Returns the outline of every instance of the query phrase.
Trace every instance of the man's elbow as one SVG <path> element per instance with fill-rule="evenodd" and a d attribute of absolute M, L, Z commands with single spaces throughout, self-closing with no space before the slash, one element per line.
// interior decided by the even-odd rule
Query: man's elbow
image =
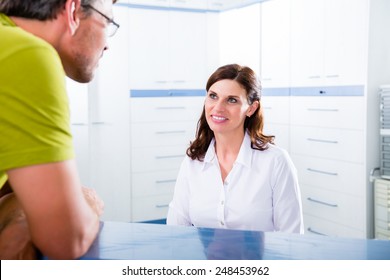
<path fill-rule="evenodd" d="M 73 239 L 68 236 L 65 238 L 51 238 L 49 242 L 45 241 L 37 243 L 36 244 L 39 249 L 45 258 L 51 259 L 66 260 L 77 259 L 84 255 L 88 250 L 91 246 L 93 242 L 96 237 L 96 232 L 84 231 L 83 233 L 76 236 L 73 235 Z"/>

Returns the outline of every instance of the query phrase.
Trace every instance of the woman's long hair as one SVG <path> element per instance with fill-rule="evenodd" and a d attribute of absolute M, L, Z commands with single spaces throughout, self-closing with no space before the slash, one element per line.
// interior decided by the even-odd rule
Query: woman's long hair
<path fill-rule="evenodd" d="M 263 113 L 260 101 L 261 93 L 261 87 L 260 82 L 253 70 L 248 67 L 235 64 L 230 64 L 218 68 L 208 79 L 206 87 L 207 92 L 214 83 L 226 79 L 233 80 L 239 83 L 246 91 L 248 103 L 251 104 L 255 101 L 259 101 L 259 106 L 255 112 L 249 117 L 247 117 L 244 123 L 244 131 L 248 131 L 251 139 L 251 145 L 252 149 L 267 150 L 269 142 L 273 144 L 274 136 L 267 136 L 263 134 L 263 130 L 264 122 Z M 185 153 L 192 159 L 203 160 L 210 143 L 214 136 L 214 132 L 210 128 L 206 120 L 205 111 L 205 107 L 203 107 L 203 111 L 198 122 L 196 136 L 195 140 L 191 142 L 190 146 Z"/>

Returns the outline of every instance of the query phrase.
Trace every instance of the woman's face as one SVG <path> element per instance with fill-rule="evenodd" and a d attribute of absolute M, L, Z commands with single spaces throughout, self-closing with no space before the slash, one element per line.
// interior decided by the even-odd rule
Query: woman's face
<path fill-rule="evenodd" d="M 248 103 L 246 90 L 237 82 L 233 80 L 225 79 L 213 84 L 208 91 L 205 102 L 205 113 L 207 122 L 214 134 L 224 134 L 226 135 L 239 133 L 243 134 L 244 130 L 244 124 L 246 117 L 251 115 L 257 109 L 258 105 L 257 101 L 250 105 Z"/>

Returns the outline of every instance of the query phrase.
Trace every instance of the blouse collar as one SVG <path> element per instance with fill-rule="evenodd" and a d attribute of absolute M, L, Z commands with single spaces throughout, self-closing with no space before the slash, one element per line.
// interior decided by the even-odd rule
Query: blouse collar
<path fill-rule="evenodd" d="M 249 168 L 251 167 L 252 159 L 253 153 L 252 155 L 253 150 L 251 147 L 251 142 L 249 134 L 246 132 L 237 157 L 235 164 L 240 164 L 245 166 Z M 217 158 L 215 148 L 215 139 L 214 137 L 211 141 L 207 151 L 204 158 L 204 169 L 207 164 L 212 164 L 216 163 Z"/>

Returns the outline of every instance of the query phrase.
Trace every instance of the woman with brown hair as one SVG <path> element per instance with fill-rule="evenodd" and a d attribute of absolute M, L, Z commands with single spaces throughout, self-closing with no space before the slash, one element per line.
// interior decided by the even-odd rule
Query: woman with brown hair
<path fill-rule="evenodd" d="M 274 137 L 263 135 L 264 120 L 260 101 L 261 85 L 252 69 L 235 64 L 221 66 L 210 76 L 206 87 L 207 93 L 202 114 L 198 122 L 196 137 L 187 150 L 187 155 L 181 166 L 176 183 L 174 196 L 169 208 L 167 224 L 174 225 L 266 231 L 278 231 L 303 233 L 302 207 L 296 170 L 287 152 L 273 144 Z"/>

